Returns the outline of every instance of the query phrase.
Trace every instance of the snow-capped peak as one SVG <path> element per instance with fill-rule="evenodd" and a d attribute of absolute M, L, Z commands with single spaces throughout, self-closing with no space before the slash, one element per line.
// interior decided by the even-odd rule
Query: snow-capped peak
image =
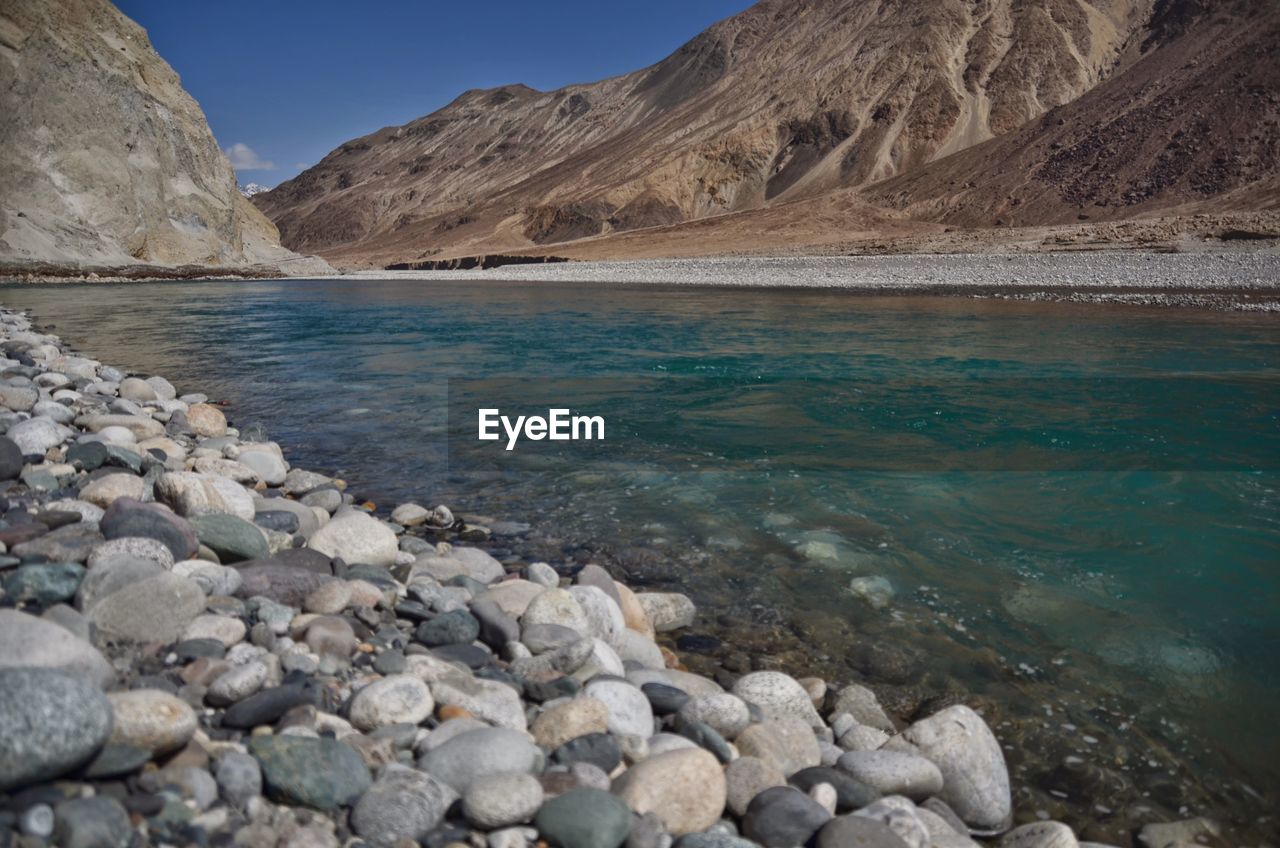
<path fill-rule="evenodd" d="M 257 194 L 270 191 L 270 187 L 264 186 L 255 182 L 250 183 L 239 186 L 239 190 L 244 197 L 252 197 Z"/>

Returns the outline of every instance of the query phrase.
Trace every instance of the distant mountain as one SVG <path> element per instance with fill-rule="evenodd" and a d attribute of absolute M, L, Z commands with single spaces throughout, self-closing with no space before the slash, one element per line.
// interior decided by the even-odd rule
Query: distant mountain
<path fill-rule="evenodd" d="M 1276 205 L 1280 21 L 1277 3 L 1218 0 L 767 0 L 717 24 L 654 66 L 599 82 L 542 93 L 521 85 L 467 92 L 436 113 L 344 143 L 316 165 L 253 201 L 278 225 L 285 245 L 357 266 L 496 252 L 574 253 L 590 245 L 594 255 L 662 255 L 673 238 L 707 251 L 816 244 L 857 233 L 886 234 L 947 225 L 1047 224 L 1116 219 L 1172 211 L 1210 211 Z"/>
<path fill-rule="evenodd" d="M 242 197 L 251 198 L 257 195 L 271 190 L 271 187 L 261 185 L 255 182 L 251 182 L 238 187 Z"/>
<path fill-rule="evenodd" d="M 178 75 L 154 51 L 144 30 L 104 0 L 5 0 L 0 5 L 0 237 L 0 267 L 51 273 L 139 266 L 197 266 L 264 273 L 320 273 L 332 270 L 322 261 L 282 249 L 276 227 L 237 191 L 234 172 L 215 140 L 197 103 L 183 90 Z"/>

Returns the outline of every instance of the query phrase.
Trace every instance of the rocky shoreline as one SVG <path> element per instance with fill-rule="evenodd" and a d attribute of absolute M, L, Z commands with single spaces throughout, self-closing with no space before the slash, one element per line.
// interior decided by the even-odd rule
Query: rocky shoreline
<path fill-rule="evenodd" d="M 219 408 L 155 375 L 143 379 L 70 352 L 20 314 L 0 313 L 0 748 L 0 846 L 230 845 L 520 848 L 543 843 L 571 848 L 785 848 L 796 846 L 1077 848 L 1071 827 L 1014 810 L 1002 745 L 978 711 L 956 703 L 906 726 L 886 713 L 868 688 L 756 670 L 727 681 L 691 673 L 666 643 L 694 622 L 698 612 L 683 594 L 633 592 L 594 563 L 499 561 L 485 551 L 491 528 L 455 517 L 448 507 L 401 504 L 384 520 L 348 493 L 344 482 L 291 466 L 259 428 L 234 429 Z M 1218 837 L 1217 824 L 1193 820 L 1144 826 L 1138 838 L 1151 848 Z"/>

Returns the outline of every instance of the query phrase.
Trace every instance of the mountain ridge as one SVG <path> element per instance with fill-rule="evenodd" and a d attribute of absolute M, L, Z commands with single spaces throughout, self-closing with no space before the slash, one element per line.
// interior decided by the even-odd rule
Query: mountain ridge
<path fill-rule="evenodd" d="M 1185 58 L 1185 45 L 1217 18 L 1264 29 L 1275 26 L 1276 10 L 1248 11 L 1249 4 L 1190 0 L 1053 0 L 1033 5 L 1006 0 L 915 2 L 908 0 L 767 0 L 714 25 L 653 66 L 600 81 L 541 92 L 519 84 L 465 92 L 444 108 L 398 127 L 386 127 L 341 145 L 313 167 L 254 201 L 279 226 L 284 243 L 357 267 L 483 253 L 556 250 L 556 246 L 732 216 L 855 190 L 859 199 L 848 227 L 904 216 L 919 225 L 1002 226 L 1010 216 L 972 202 L 964 214 L 948 205 L 946 183 L 911 181 L 912 174 L 951 174 L 938 163 L 981 148 L 995 153 L 971 168 L 975 188 L 1017 180 L 991 159 L 1018 152 L 993 143 L 1099 91 L 1159 54 Z M 1040 219 L 1023 215 L 1028 224 L 1047 224 L 1080 214 L 1077 203 L 1047 200 L 1044 191 L 1024 209 L 1041 209 Z M 1159 212 L 1180 199 L 1160 193 L 1134 213 Z M 1215 55 L 1229 77 L 1241 63 L 1219 46 Z M 1270 103 L 1250 126 L 1266 128 L 1275 111 Z M 1264 68 L 1260 85 L 1274 90 L 1276 71 Z M 834 234 L 814 231 L 796 238 L 824 241 Z M 1080 127 L 1103 124 L 1105 115 L 1078 120 Z"/>

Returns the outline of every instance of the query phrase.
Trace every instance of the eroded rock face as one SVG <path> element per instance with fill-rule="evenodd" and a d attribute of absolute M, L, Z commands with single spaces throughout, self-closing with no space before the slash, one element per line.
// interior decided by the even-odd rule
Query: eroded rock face
<path fill-rule="evenodd" d="M 282 273 L 323 273 L 329 269 L 323 261 L 290 253 L 279 246 L 277 230 L 237 190 L 234 172 L 215 140 L 197 103 L 183 90 L 178 76 L 153 49 L 144 30 L 105 0 L 13 0 L 0 8 L 0 44 L 5 48 L 0 67 L 0 112 L 6 116 L 0 131 L 0 262 L 54 264 L 58 266 L 199 265 L 242 267 L 262 262 L 277 266 Z"/>

